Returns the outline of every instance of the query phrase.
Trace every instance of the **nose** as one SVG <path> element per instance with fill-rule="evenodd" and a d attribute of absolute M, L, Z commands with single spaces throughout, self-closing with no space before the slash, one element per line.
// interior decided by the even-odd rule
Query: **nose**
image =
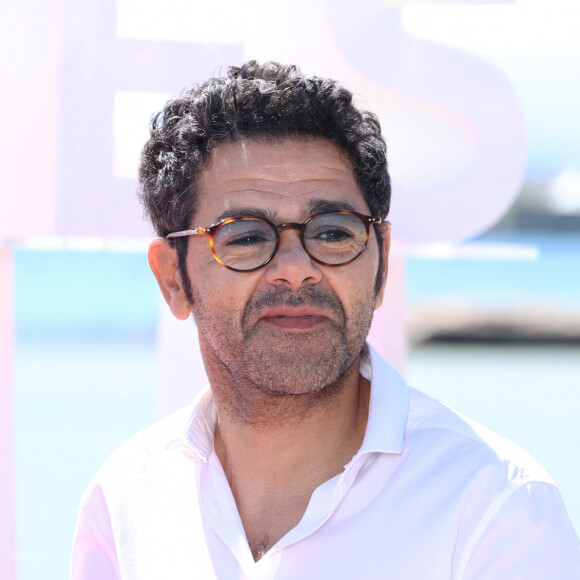
<path fill-rule="evenodd" d="M 280 241 L 278 249 L 273 259 L 266 267 L 265 278 L 268 283 L 274 285 L 282 285 L 297 289 L 305 284 L 315 284 L 321 281 L 322 275 L 321 267 L 311 259 L 305 250 L 301 242 L 299 232 L 287 227 L 280 232 Z"/>

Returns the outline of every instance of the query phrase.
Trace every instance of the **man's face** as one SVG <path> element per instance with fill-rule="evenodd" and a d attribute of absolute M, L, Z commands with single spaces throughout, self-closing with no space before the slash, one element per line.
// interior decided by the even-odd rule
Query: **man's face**
<path fill-rule="evenodd" d="M 367 336 L 377 298 L 374 290 L 380 251 L 372 228 L 367 250 L 352 263 L 338 267 L 322 266 L 312 261 L 303 248 L 296 230 L 282 231 L 279 250 L 271 262 L 258 271 L 241 273 L 226 269 L 213 258 L 206 235 L 189 238 L 187 266 L 193 293 L 193 304 L 189 305 L 196 321 L 205 355 L 226 366 L 233 378 L 254 384 L 262 391 L 273 395 L 315 393 L 336 382 L 356 360 Z M 208 226 L 226 217 L 265 214 L 273 223 L 302 222 L 313 213 L 332 207 L 352 210 L 369 215 L 370 211 L 355 180 L 348 158 L 330 142 L 322 139 L 308 142 L 261 143 L 252 141 L 217 146 L 199 181 L 199 205 L 190 226 Z"/>

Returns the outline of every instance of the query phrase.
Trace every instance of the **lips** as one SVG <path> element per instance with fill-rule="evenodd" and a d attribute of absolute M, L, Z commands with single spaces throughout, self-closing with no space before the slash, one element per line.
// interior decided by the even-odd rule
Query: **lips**
<path fill-rule="evenodd" d="M 318 287 L 303 286 L 298 292 L 285 288 L 280 288 L 257 291 L 252 295 L 244 312 L 243 327 L 247 333 L 252 333 L 260 324 L 273 329 L 300 332 L 330 323 L 344 327 L 344 312 L 341 304 L 335 294 L 329 289 Z"/>
<path fill-rule="evenodd" d="M 263 313 L 260 320 L 279 328 L 289 330 L 307 330 L 319 325 L 329 320 L 326 314 L 319 309 L 308 307 L 292 308 L 294 307 L 277 307 L 279 308 L 270 309 Z"/>

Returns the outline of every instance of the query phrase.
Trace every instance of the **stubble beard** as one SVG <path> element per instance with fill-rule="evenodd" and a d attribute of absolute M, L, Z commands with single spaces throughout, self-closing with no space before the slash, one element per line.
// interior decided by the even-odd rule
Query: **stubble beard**
<path fill-rule="evenodd" d="M 281 399 L 285 396 L 312 395 L 327 397 L 339 392 L 341 379 L 360 355 L 371 324 L 375 301 L 375 295 L 350 312 L 350 320 L 338 298 L 330 289 L 316 286 L 305 286 L 296 291 L 286 288 L 279 288 L 255 292 L 250 298 L 240 319 L 239 313 L 226 320 L 216 316 L 197 299 L 192 309 L 198 326 L 214 354 L 227 370 L 234 394 L 238 401 L 238 412 L 243 399 L 250 395 L 249 388 L 257 389 L 264 395 Z M 296 333 L 284 331 L 264 321 L 261 316 L 266 310 L 281 306 L 311 306 L 327 314 L 325 322 L 308 331 Z"/>
<path fill-rule="evenodd" d="M 243 350 L 242 361 L 250 380 L 260 391 L 271 396 L 332 394 L 326 391 L 333 385 L 332 393 L 337 390 L 341 379 L 359 356 L 369 330 L 374 304 L 364 316 L 358 311 L 349 323 L 343 305 L 331 290 L 314 286 L 304 286 L 296 292 L 286 288 L 256 292 L 247 304 L 242 322 L 243 336 Z M 260 318 L 261 313 L 270 308 L 281 306 L 299 307 L 304 305 L 315 307 L 329 316 L 325 322 L 308 331 L 299 333 L 286 332 L 269 324 Z"/>

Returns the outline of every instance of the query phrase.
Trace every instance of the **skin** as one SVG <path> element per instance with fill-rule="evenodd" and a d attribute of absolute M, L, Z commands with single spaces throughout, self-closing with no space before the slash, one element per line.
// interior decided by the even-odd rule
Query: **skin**
<path fill-rule="evenodd" d="M 382 223 L 384 260 L 379 274 L 379 245 L 372 229 L 367 249 L 353 263 L 333 269 L 314 263 L 302 248 L 297 231 L 283 231 L 278 253 L 266 267 L 251 273 L 232 272 L 218 264 L 211 254 L 206 236 L 189 237 L 187 265 L 194 297 L 193 304 L 187 300 L 179 274 L 176 254 L 167 241 L 158 239 L 151 243 L 148 260 L 174 316 L 183 320 L 193 314 L 198 328 L 202 355 L 215 400 L 218 422 L 215 435 L 215 449 L 232 489 L 252 553 L 257 560 L 301 520 L 314 489 L 340 472 L 361 446 L 368 416 L 369 384 L 359 375 L 359 357 L 374 311 L 383 301 L 390 241 L 388 225 Z M 320 139 L 303 142 L 264 143 L 252 141 L 217 146 L 199 181 L 200 200 L 191 226 L 208 226 L 227 216 L 265 212 L 273 223 L 302 222 L 311 214 L 330 205 L 371 215 L 345 154 L 330 142 Z M 376 294 L 374 288 L 377 274 L 383 283 Z"/>

